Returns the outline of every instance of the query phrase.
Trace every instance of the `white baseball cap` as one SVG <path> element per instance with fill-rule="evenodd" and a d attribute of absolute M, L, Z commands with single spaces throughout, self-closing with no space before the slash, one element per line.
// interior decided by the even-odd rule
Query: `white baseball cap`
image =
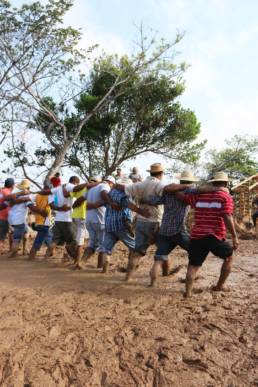
<path fill-rule="evenodd" d="M 116 182 L 115 178 L 112 176 L 111 175 L 107 176 L 104 180 L 105 181 L 111 182 L 111 183 L 115 184 Z"/>

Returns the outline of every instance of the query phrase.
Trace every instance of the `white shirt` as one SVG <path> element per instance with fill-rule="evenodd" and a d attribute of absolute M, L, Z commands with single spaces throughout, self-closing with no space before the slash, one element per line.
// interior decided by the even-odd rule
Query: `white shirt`
<path fill-rule="evenodd" d="M 125 192 L 128 196 L 132 196 L 136 201 L 141 199 L 148 200 L 148 196 L 162 196 L 164 187 L 166 184 L 161 181 L 155 177 L 149 176 L 142 182 L 132 184 L 125 186 Z M 161 222 L 163 214 L 163 205 L 155 205 L 155 206 L 144 204 L 140 204 L 140 208 L 144 209 L 148 209 L 150 216 L 149 218 L 142 217 L 141 215 L 137 214 L 137 218 L 142 221 L 149 222 Z"/>
<path fill-rule="evenodd" d="M 103 199 L 101 197 L 101 192 L 106 191 L 107 193 L 110 191 L 110 187 L 108 183 L 102 182 L 104 183 L 99 184 L 96 186 L 91 188 L 83 195 L 86 200 L 90 203 L 94 203 Z M 97 223 L 104 224 L 105 222 L 105 213 L 106 209 L 104 205 L 96 209 L 87 209 L 86 218 L 86 222 L 91 223 Z"/>
<path fill-rule="evenodd" d="M 61 207 L 64 205 L 66 205 L 70 207 L 72 207 L 73 201 L 73 198 L 69 197 L 66 198 L 63 193 L 63 186 L 59 186 L 51 189 L 51 193 L 52 193 L 54 198 L 52 200 L 56 206 Z M 72 212 L 72 208 L 70 210 L 66 211 L 56 211 L 55 214 L 55 221 L 66 222 L 72 222 L 72 215 L 71 217 Z M 66 191 L 68 192 L 72 192 L 74 187 L 74 185 L 70 183 L 65 186 Z"/>
<path fill-rule="evenodd" d="M 18 204 L 16 204 L 10 208 L 8 215 L 8 220 L 9 224 L 15 226 L 15 225 L 26 224 L 27 217 L 28 213 L 28 207 L 33 204 L 32 202 L 34 199 L 34 195 L 25 195 L 18 198 L 22 198 L 27 197 L 31 200 L 30 201 Z"/>

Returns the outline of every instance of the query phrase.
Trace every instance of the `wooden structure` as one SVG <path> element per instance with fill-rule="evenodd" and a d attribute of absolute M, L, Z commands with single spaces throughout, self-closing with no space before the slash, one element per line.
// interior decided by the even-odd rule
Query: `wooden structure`
<path fill-rule="evenodd" d="M 249 232 L 247 231 L 252 225 L 252 214 L 254 210 L 253 202 L 256 197 L 258 197 L 258 173 L 257 173 L 234 186 L 231 190 L 233 194 L 234 198 L 235 208 L 235 220 L 238 227 L 238 231 L 242 230 L 244 232 Z"/>

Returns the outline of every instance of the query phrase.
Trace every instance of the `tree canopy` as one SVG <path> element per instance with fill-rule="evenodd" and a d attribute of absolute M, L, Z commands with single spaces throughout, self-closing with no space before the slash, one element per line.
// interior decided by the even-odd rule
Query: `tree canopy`
<path fill-rule="evenodd" d="M 183 77 L 186 67 L 185 63 L 177 63 L 175 57 L 175 48 L 183 37 L 178 34 L 172 43 L 161 39 L 156 41 L 151 37 L 146 37 L 140 28 L 137 50 L 133 54 L 121 56 L 103 54 L 91 62 L 90 71 L 84 60 L 94 47 L 87 47 L 84 52 L 77 50 L 81 35 L 79 31 L 70 27 L 63 28 L 63 17 L 73 4 L 68 0 L 49 0 L 44 6 L 39 2 L 24 5 L 18 9 L 11 7 L 9 2 L 3 2 L 1 6 L 0 29 L 2 66 L 1 71 L 2 88 L 0 108 L 2 127 L 10 133 L 11 140 L 5 154 L 12 159 L 16 167 L 21 167 L 25 175 L 27 166 L 42 167 L 48 177 L 63 165 L 77 168 L 81 175 L 87 176 L 93 173 L 109 174 L 122 162 L 149 151 L 183 161 L 191 162 L 196 160 L 204 144 L 195 143 L 200 131 L 200 125 L 193 111 L 181 106 L 180 98 L 185 88 Z M 21 129 L 27 133 L 27 138 L 40 133 L 40 145 L 29 149 L 26 141 L 17 135 Z"/>
<path fill-rule="evenodd" d="M 258 170 L 258 161 L 257 157 L 258 151 L 258 136 L 245 136 L 235 135 L 234 137 L 226 141 L 226 146 L 223 150 L 218 150 L 214 149 L 210 151 L 208 155 L 209 161 L 205 163 L 205 167 L 211 177 L 214 173 L 221 170 L 225 171 L 233 178 L 237 180 L 241 180 L 247 177 L 254 175 Z"/>

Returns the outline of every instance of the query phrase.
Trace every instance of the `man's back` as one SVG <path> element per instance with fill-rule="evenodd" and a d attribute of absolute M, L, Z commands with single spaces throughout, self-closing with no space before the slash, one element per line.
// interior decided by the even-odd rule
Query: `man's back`
<path fill-rule="evenodd" d="M 94 203 L 102 200 L 101 195 L 103 191 L 107 192 L 111 191 L 109 185 L 105 183 L 101 183 L 87 191 L 84 196 L 89 203 Z M 87 211 L 86 220 L 87 222 L 98 223 L 104 224 L 105 213 L 106 209 L 104 205 L 94 209 L 88 209 Z"/>
<path fill-rule="evenodd" d="M 137 200 L 142 200 L 140 199 L 147 200 L 151 196 L 161 196 L 165 185 L 162 181 L 154 177 L 149 176 L 147 179 L 142 182 L 131 184 L 125 187 L 125 192 Z M 139 207 L 143 209 L 148 209 L 150 216 L 146 218 L 138 214 L 137 213 L 137 217 L 143 221 L 148 222 L 160 222 L 162 218 L 163 210 L 163 205 L 155 205 L 140 204 Z"/>
<path fill-rule="evenodd" d="M 12 188 L 8 188 L 4 187 L 6 188 L 2 188 L 0 192 L 0 203 L 3 203 L 5 200 L 5 196 L 7 196 L 11 194 L 12 192 Z M 8 215 L 9 207 L 6 208 L 0 211 L 0 219 L 2 220 L 6 220 L 8 219 Z"/>
<path fill-rule="evenodd" d="M 217 191 L 204 194 L 186 195 L 192 207 L 195 208 L 195 218 L 194 225 L 191 232 L 191 239 L 199 239 L 209 235 L 213 235 L 219 239 L 226 239 L 226 228 L 224 222 L 223 215 L 227 214 L 231 215 L 233 212 L 233 200 L 231 196 L 227 193 L 222 191 Z"/>

